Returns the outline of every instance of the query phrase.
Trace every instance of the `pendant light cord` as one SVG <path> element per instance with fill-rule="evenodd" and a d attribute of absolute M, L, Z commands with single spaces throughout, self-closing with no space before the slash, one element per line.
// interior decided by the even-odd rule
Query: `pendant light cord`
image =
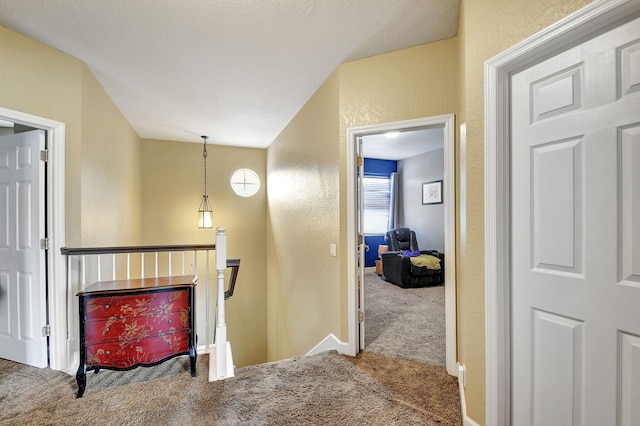
<path fill-rule="evenodd" d="M 207 157 L 208 155 L 206 147 L 208 137 L 206 136 L 202 136 L 203 140 L 204 140 L 203 151 L 204 172 L 204 195 L 206 198 L 207 194 Z"/>

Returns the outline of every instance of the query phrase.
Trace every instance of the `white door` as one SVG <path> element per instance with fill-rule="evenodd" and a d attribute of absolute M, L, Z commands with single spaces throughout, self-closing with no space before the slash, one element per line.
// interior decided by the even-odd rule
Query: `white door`
<path fill-rule="evenodd" d="M 40 239 L 44 237 L 44 164 L 40 159 L 40 152 L 44 147 L 44 131 L 37 130 L 29 132 L 0 137 L 0 357 L 38 367 L 47 367 L 47 339 L 43 335 L 42 329 L 46 322 L 46 292 L 44 267 L 45 263 L 45 251 L 40 249 Z"/>
<path fill-rule="evenodd" d="M 640 425 L 640 20 L 637 19 L 512 76 L 512 378 L 512 425 Z"/>
<path fill-rule="evenodd" d="M 365 304 L 364 293 L 365 291 L 364 284 L 365 252 L 367 248 L 364 239 L 364 188 L 363 184 L 364 180 L 364 158 L 362 137 L 358 137 L 356 142 L 357 156 L 357 192 L 358 196 L 357 207 L 358 205 L 357 214 L 358 262 L 357 281 L 358 285 L 359 329 L 359 351 L 365 350 L 365 325 L 364 318 Z"/>

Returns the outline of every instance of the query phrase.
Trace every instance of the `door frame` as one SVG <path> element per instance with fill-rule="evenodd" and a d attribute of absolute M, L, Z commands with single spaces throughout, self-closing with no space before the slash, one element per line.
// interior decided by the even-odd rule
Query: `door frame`
<path fill-rule="evenodd" d="M 640 14 L 640 0 L 599 0 L 579 10 L 485 62 L 484 113 L 485 135 L 485 325 L 486 363 L 486 425 L 511 425 L 511 324 L 510 237 L 511 217 L 510 210 L 511 172 L 510 133 L 511 124 L 510 111 L 510 80 L 511 74 L 531 66 L 555 54 L 580 44 L 597 34 Z"/>
<path fill-rule="evenodd" d="M 60 122 L 0 107 L 0 118 L 20 124 L 46 131 L 47 145 L 49 156 L 46 174 L 47 214 L 45 219 L 48 230 L 49 246 L 46 258 L 49 289 L 47 309 L 49 314 L 50 333 L 49 346 L 49 365 L 51 369 L 70 371 L 67 349 L 68 329 L 67 324 L 68 312 L 64 258 L 60 253 L 60 248 L 65 246 L 65 124 Z M 40 199 L 39 207 L 44 204 Z"/>
<path fill-rule="evenodd" d="M 447 114 L 438 116 L 356 127 L 347 129 L 347 237 L 348 293 L 348 353 L 353 356 L 357 355 L 359 321 L 358 316 L 357 295 L 357 265 L 356 192 L 357 179 L 356 160 L 356 137 L 361 136 L 383 133 L 387 131 L 413 129 L 438 126 L 443 126 L 444 132 L 444 181 L 443 196 L 446 201 L 444 205 L 445 249 L 445 300 L 446 344 L 446 371 L 453 376 L 458 376 L 457 357 L 457 328 L 456 277 L 455 217 L 456 207 L 455 189 L 456 185 L 455 174 L 455 118 L 453 114 Z"/>

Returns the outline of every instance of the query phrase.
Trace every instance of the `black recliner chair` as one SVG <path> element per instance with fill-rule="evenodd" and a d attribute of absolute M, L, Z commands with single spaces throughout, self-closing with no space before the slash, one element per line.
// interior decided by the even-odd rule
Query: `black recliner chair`
<path fill-rule="evenodd" d="M 420 287 L 440 285 L 444 283 L 444 254 L 434 250 L 429 250 L 419 251 L 415 232 L 407 228 L 396 228 L 387 232 L 386 235 L 389 251 L 381 254 L 384 280 L 404 288 L 413 287 Z M 417 266 L 412 263 L 410 256 L 403 254 L 405 250 L 412 252 L 418 252 L 434 256 L 440 258 L 440 269 L 430 269 L 425 266 Z"/>

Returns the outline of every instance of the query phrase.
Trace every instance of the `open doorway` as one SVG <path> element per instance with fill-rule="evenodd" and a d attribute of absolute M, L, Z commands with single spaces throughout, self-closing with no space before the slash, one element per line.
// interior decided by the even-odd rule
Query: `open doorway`
<path fill-rule="evenodd" d="M 349 272 L 349 311 L 350 315 L 349 334 L 351 349 L 355 355 L 367 342 L 366 325 L 367 319 L 366 294 L 364 288 L 365 271 L 377 275 L 374 268 L 369 269 L 365 268 L 365 255 L 359 260 L 359 253 L 366 249 L 365 238 L 359 239 L 358 232 L 358 209 L 356 201 L 358 194 L 358 152 L 361 146 L 365 157 L 384 156 L 376 152 L 376 145 L 384 146 L 384 136 L 376 136 L 392 131 L 406 133 L 407 137 L 411 135 L 440 134 L 440 138 L 431 138 L 432 142 L 423 141 L 414 143 L 414 155 L 410 153 L 410 142 L 405 146 L 391 148 L 397 158 L 402 149 L 408 150 L 404 159 L 394 161 L 403 161 L 402 168 L 408 165 L 411 170 L 404 170 L 415 174 L 405 189 L 411 193 L 410 185 L 417 185 L 418 197 L 412 201 L 422 203 L 421 192 L 422 184 L 431 181 L 427 176 L 419 177 L 423 171 L 418 165 L 432 148 L 441 150 L 441 171 L 442 179 L 432 179 L 442 181 L 442 222 L 438 231 L 429 228 L 430 222 L 411 217 L 413 212 L 399 214 L 400 225 L 408 225 L 416 230 L 422 241 L 422 246 L 426 249 L 442 250 L 446 259 L 444 268 L 445 278 L 444 292 L 445 350 L 444 363 L 449 374 L 457 375 L 456 359 L 455 244 L 455 214 L 454 145 L 453 114 L 435 117 L 354 128 L 347 130 L 348 151 L 347 170 L 349 178 L 348 193 L 348 205 L 349 219 L 348 223 L 349 241 L 349 263 L 352 267 Z M 370 256 L 377 257 L 377 249 L 369 246 Z M 402 345 L 400 341 L 396 339 L 395 345 Z M 391 142 L 386 147 L 390 148 L 395 143 Z M 431 149 L 427 144 L 434 144 Z M 430 247 L 435 244 L 441 247 Z M 418 218 L 421 212 L 417 212 Z M 434 236 L 439 232 L 440 236 Z"/>
<path fill-rule="evenodd" d="M 388 230 L 407 228 L 412 232 L 421 254 L 413 253 L 409 261 L 436 260 L 441 273 L 445 265 L 434 254 L 444 257 L 444 202 L 424 203 L 422 186 L 444 181 L 444 125 L 432 127 L 403 130 L 362 136 L 363 175 L 361 188 L 363 203 L 357 205 L 362 214 L 362 231 L 364 235 L 364 279 L 362 283 L 365 327 L 361 327 L 361 350 L 382 355 L 407 359 L 440 366 L 445 366 L 445 313 L 444 282 L 435 278 L 444 276 L 431 269 L 432 275 L 417 276 L 417 282 L 402 283 L 415 277 L 402 266 L 411 266 L 403 261 L 402 256 L 393 256 L 388 251 L 392 243 L 385 238 Z M 385 266 L 393 268 L 392 272 L 385 270 Z M 424 266 L 415 269 L 424 271 Z"/>

